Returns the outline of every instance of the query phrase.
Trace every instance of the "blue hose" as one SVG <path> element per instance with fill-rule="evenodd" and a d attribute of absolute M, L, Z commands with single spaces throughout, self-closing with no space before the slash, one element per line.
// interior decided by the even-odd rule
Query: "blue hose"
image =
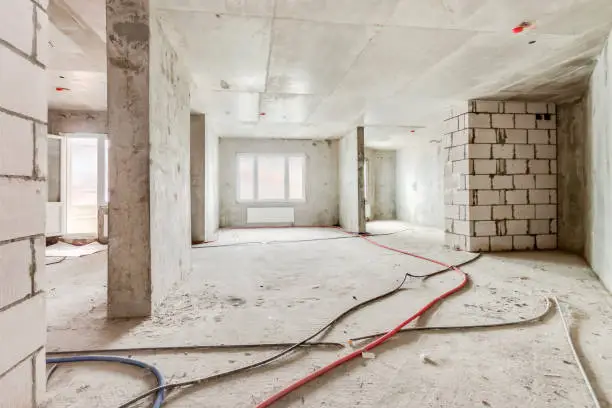
<path fill-rule="evenodd" d="M 153 366 L 137 360 L 114 356 L 74 356 L 72 357 L 50 358 L 45 359 L 47 364 L 55 364 L 81 362 L 112 362 L 126 364 L 146 369 L 155 375 L 158 385 L 161 386 L 165 385 L 165 381 L 163 376 L 157 368 Z M 152 408 L 159 408 L 161 407 L 165 397 L 165 391 L 162 389 L 156 393 L 156 397 Z"/>

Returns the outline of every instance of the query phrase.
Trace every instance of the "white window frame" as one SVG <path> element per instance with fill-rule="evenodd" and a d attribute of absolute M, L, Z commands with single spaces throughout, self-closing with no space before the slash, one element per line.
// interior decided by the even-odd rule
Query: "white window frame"
<path fill-rule="evenodd" d="M 236 177 L 236 199 L 238 203 L 251 203 L 255 204 L 278 203 L 302 203 L 306 202 L 307 168 L 307 158 L 305 154 L 295 153 L 237 153 L 235 165 Z M 281 157 L 284 158 L 284 199 L 258 199 L 259 190 L 258 179 L 258 160 L 263 157 L 266 158 L 270 157 L 275 158 Z M 303 159 L 302 176 L 302 199 L 293 199 L 289 198 L 289 158 L 297 157 Z M 248 157 L 253 158 L 253 199 L 240 199 L 241 184 L 239 168 L 239 164 L 242 157 Z"/>

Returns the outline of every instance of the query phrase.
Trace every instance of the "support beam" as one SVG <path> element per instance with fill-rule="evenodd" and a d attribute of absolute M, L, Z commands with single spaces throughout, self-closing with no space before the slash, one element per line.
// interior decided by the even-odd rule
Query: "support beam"
<path fill-rule="evenodd" d="M 205 163 L 206 165 L 205 152 L 206 135 L 205 116 L 202 114 L 192 114 L 190 119 L 190 132 L 191 142 L 190 149 L 191 205 L 191 239 L 193 244 L 202 243 L 206 241 L 205 232 Z"/>
<path fill-rule="evenodd" d="M 138 0 L 127 2 L 120 0 L 107 0 L 108 133 L 110 142 L 109 163 L 109 183 L 110 187 L 109 218 L 108 311 L 109 317 L 138 317 L 151 315 L 153 309 L 165 296 L 170 287 L 190 269 L 190 215 L 189 160 L 189 88 L 188 75 L 177 54 L 168 41 L 150 0 Z"/>

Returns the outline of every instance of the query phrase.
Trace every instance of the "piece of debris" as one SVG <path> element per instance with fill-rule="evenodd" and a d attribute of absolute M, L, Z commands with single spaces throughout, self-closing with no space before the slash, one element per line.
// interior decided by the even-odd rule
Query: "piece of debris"
<path fill-rule="evenodd" d="M 425 364 L 428 364 L 436 366 L 438 364 L 430 358 L 427 354 L 423 353 L 420 356 L 421 362 Z"/>
<path fill-rule="evenodd" d="M 377 356 L 373 353 L 369 352 L 362 352 L 362 358 L 367 359 L 375 359 L 376 357 Z"/>
<path fill-rule="evenodd" d="M 313 289 L 317 289 L 321 286 L 318 284 L 317 285 L 313 285 L 312 288 Z"/>

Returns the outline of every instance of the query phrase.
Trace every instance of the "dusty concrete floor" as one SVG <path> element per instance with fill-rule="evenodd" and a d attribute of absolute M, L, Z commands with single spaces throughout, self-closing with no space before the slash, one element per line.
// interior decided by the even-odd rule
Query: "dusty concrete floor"
<path fill-rule="evenodd" d="M 349 306 L 395 286 L 405 272 L 430 273 L 438 267 L 417 259 L 383 250 L 357 238 L 293 243 L 274 243 L 193 249 L 193 273 L 172 292 L 150 321 L 105 321 L 105 252 L 48 267 L 48 350 L 109 347 L 297 341 Z M 377 349 L 375 359 L 354 361 L 302 388 L 276 405 L 282 407 L 589 407 L 593 406 L 570 352 L 558 314 L 552 314 L 542 323 L 518 328 L 457 333 L 404 334 Z M 472 287 L 452 297 L 418 322 L 422 325 L 466 324 L 496 322 L 527 318 L 544 310 L 543 296 L 556 295 L 570 309 L 576 338 L 605 408 L 612 397 L 612 298 L 580 258 L 559 252 L 488 254 L 463 269 L 471 275 Z M 274 365 L 198 389 L 176 393 L 182 397 L 169 399 L 167 407 L 252 407 L 267 396 L 347 352 L 347 350 L 312 350 L 300 352 Z M 62 366 L 49 382 L 47 407 L 114 407 L 153 385 L 151 377 L 136 369 L 97 364 Z M 405 291 L 348 317 L 329 333 L 324 340 L 345 342 L 347 338 L 393 327 L 438 294 L 458 283 L 460 276 L 451 272 L 423 282 L 409 281 Z M 231 352 L 133 353 L 134 357 L 158 366 L 171 382 L 216 373 L 257 360 L 275 351 L 236 350 Z M 443 248 L 443 235 L 437 230 L 413 227 L 399 234 L 377 237 L 376 241 L 455 264 L 473 255 Z M 243 242 L 339 237 L 341 233 L 333 230 L 297 229 L 289 230 L 224 231 L 216 245 Z M 372 232 L 394 231 L 406 226 L 395 223 L 375 223 L 368 226 Z M 423 364 L 420 355 L 425 354 L 437 365 Z"/>

